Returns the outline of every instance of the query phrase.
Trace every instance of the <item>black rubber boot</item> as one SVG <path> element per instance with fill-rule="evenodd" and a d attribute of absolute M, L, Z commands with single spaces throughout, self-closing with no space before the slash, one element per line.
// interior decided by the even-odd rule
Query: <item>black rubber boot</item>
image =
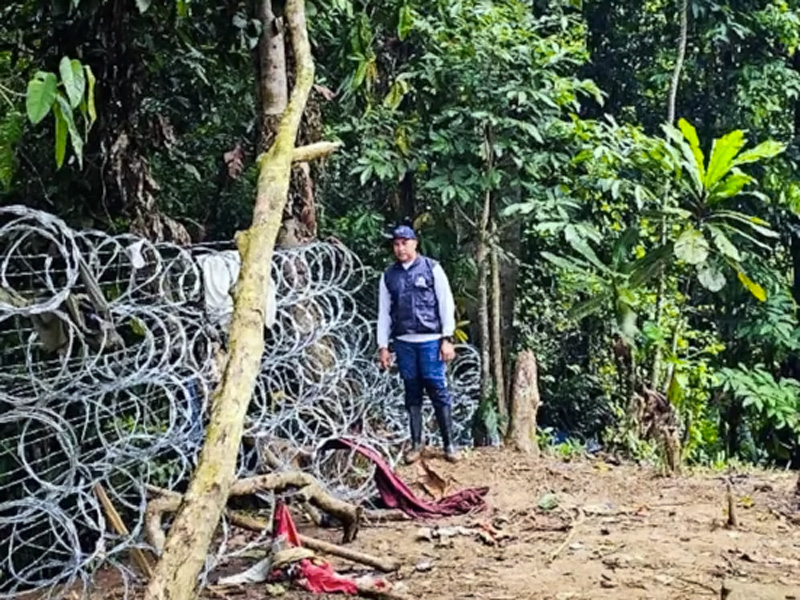
<path fill-rule="evenodd" d="M 450 462 L 457 462 L 459 458 L 455 450 L 452 433 L 452 417 L 450 405 L 436 405 L 434 408 L 436 418 L 442 438 L 443 448 L 446 460 Z"/>
<path fill-rule="evenodd" d="M 410 432 L 412 445 L 410 450 L 405 456 L 405 463 L 410 464 L 416 461 L 420 458 L 422 450 L 422 406 L 408 406 Z"/>

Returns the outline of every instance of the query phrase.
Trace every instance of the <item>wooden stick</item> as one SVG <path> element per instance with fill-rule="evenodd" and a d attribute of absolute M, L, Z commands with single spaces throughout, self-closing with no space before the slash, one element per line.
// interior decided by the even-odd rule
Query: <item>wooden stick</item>
<path fill-rule="evenodd" d="M 149 502 L 145 513 L 145 533 L 150 544 L 159 551 L 163 548 L 165 537 L 161 524 L 163 515 L 167 513 L 175 512 L 179 507 L 182 500 L 182 494 L 158 488 L 150 487 L 151 491 L 162 494 L 159 498 L 154 499 Z M 355 562 L 367 565 L 385 572 L 394 572 L 400 568 L 400 563 L 392 559 L 382 559 L 357 551 L 307 536 L 299 535 L 300 541 L 311 549 L 337 556 Z M 265 520 L 250 516 L 237 511 L 227 510 L 226 512 L 233 525 L 261 533 L 270 527 Z"/>
<path fill-rule="evenodd" d="M 350 561 L 373 567 L 383 572 L 393 572 L 398 571 L 401 565 L 397 560 L 390 558 L 383 559 L 364 553 L 301 534 L 299 534 L 299 538 L 302 544 L 313 550 L 340 557 Z"/>
<path fill-rule="evenodd" d="M 119 514 L 101 484 L 97 483 L 94 487 L 95 494 L 102 505 L 108 519 L 117 534 L 125 536 L 130 535 L 128 530 Z M 131 548 L 131 553 L 134 561 L 143 575 L 149 580 L 153 575 L 153 570 L 147 557 L 141 549 L 137 548 Z"/>
<path fill-rule="evenodd" d="M 572 521 L 571 527 L 564 541 L 550 556 L 548 562 L 552 562 L 568 545 L 573 537 L 577 528 L 585 519 L 585 514 L 582 508 L 577 508 L 578 514 L 578 518 Z"/>
<path fill-rule="evenodd" d="M 735 501 L 733 496 L 731 483 L 729 480 L 726 484 L 726 496 L 728 511 L 728 518 L 727 523 L 728 527 L 735 528 L 739 526 L 735 505 Z"/>
<path fill-rule="evenodd" d="M 281 490 L 289 488 L 296 488 L 300 490 L 298 494 L 305 504 L 316 507 L 338 519 L 343 524 L 343 543 L 349 543 L 356 538 L 363 510 L 361 507 L 343 501 L 325 492 L 312 475 L 298 471 L 289 471 L 241 479 L 235 482 L 230 489 L 229 497 L 249 495 L 264 490 Z M 154 519 L 159 512 L 175 512 L 177 508 L 171 508 L 177 500 L 178 505 L 182 499 L 182 494 L 147 485 L 147 490 L 162 496 L 155 503 L 152 510 L 148 504 L 148 512 L 154 513 L 150 519 Z M 147 528 L 156 540 L 164 536 L 157 533 L 161 530 L 159 517 L 159 524 Z M 171 501 L 165 499 L 170 497 Z"/>
<path fill-rule="evenodd" d="M 280 490 L 288 488 L 296 488 L 300 490 L 299 495 L 306 501 L 338 519 L 344 526 L 343 543 L 348 543 L 356 539 L 361 516 L 361 508 L 338 499 L 325 492 L 313 476 L 298 470 L 252 477 L 240 480 L 234 483 L 230 491 L 230 496 L 236 496 L 249 495 L 262 490 Z"/>
<path fill-rule="evenodd" d="M 393 559 L 384 559 L 308 536 L 299 533 L 299 539 L 301 543 L 311 549 L 372 567 L 384 572 L 394 572 L 400 569 L 400 563 Z M 234 511 L 228 511 L 228 515 L 232 523 L 236 526 L 258 532 L 264 531 L 268 525 L 264 520 Z"/>

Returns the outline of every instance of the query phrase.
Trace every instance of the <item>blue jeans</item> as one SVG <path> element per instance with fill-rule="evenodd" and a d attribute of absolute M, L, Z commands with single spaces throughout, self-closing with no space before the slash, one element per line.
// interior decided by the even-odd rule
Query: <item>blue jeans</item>
<path fill-rule="evenodd" d="M 440 357 L 440 340 L 434 340 L 426 342 L 407 342 L 397 339 L 394 344 L 398 367 L 405 389 L 405 407 L 421 406 L 423 401 L 423 392 L 426 391 L 433 405 L 450 406 L 450 397 L 446 383 L 446 364 Z"/>

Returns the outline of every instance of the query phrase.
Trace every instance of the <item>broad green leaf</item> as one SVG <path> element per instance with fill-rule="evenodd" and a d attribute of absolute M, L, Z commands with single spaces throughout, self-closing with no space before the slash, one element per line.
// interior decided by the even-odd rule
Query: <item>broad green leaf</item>
<path fill-rule="evenodd" d="M 751 280 L 746 274 L 739 270 L 737 270 L 737 275 L 741 283 L 759 300 L 763 302 L 766 301 L 766 293 L 764 289 L 759 285 Z"/>
<path fill-rule="evenodd" d="M 396 110 L 402 101 L 410 86 L 406 80 L 397 78 L 392 84 L 389 91 L 384 99 L 384 105 L 392 110 Z"/>
<path fill-rule="evenodd" d="M 734 161 L 734 165 L 738 165 L 750 163 L 766 158 L 771 158 L 783 152 L 786 148 L 785 144 L 771 140 L 768 140 L 749 150 L 742 152 Z"/>
<path fill-rule="evenodd" d="M 632 306 L 636 301 L 636 296 L 630 289 L 620 286 L 616 286 L 616 292 L 618 300 Z"/>
<path fill-rule="evenodd" d="M 711 233 L 712 239 L 718 250 L 726 257 L 738 262 L 742 259 L 739 251 L 736 247 L 720 228 L 713 225 L 708 225 L 708 228 Z"/>
<path fill-rule="evenodd" d="M 86 90 L 86 83 L 83 68 L 79 61 L 75 60 L 71 60 L 65 56 L 60 60 L 59 70 L 62 82 L 71 107 L 76 108 L 80 103 Z"/>
<path fill-rule="evenodd" d="M 700 146 L 699 140 L 695 127 L 683 118 L 679 120 L 678 126 L 688 142 L 695 160 L 695 167 L 699 174 L 699 179 L 704 182 L 705 176 L 704 155 Z"/>
<path fill-rule="evenodd" d="M 755 181 L 755 178 L 741 172 L 733 172 L 720 182 L 717 183 L 710 191 L 709 203 L 720 200 L 732 197 L 740 193 L 744 186 Z"/>
<path fill-rule="evenodd" d="M 701 232 L 693 229 L 684 232 L 675 243 L 674 250 L 675 254 L 679 259 L 684 260 L 687 264 L 697 265 L 705 262 L 708 257 L 709 251 L 709 246 L 707 241 Z"/>
<path fill-rule="evenodd" d="M 82 170 L 83 164 L 83 140 L 76 126 L 72 110 L 66 97 L 62 94 L 58 94 L 57 101 L 59 105 L 68 130 L 71 143 L 76 156 L 78 158 L 79 166 Z"/>
<path fill-rule="evenodd" d="M 694 154 L 690 146 L 681 132 L 671 124 L 667 124 L 662 127 L 668 138 L 671 139 L 680 150 L 683 156 L 683 160 L 679 160 L 676 155 L 675 160 L 677 161 L 676 170 L 676 174 L 679 180 L 682 176 L 681 164 L 685 167 L 692 180 L 695 193 L 699 196 L 702 195 L 704 186 L 701 174 L 697 167 L 697 162 Z"/>
<path fill-rule="evenodd" d="M 136 3 L 137 7 L 142 14 L 146 12 L 150 7 L 152 3 L 152 0 L 136 0 Z"/>
<path fill-rule="evenodd" d="M 87 97 L 87 101 L 88 113 L 90 118 L 89 122 L 90 126 L 96 121 L 97 117 L 95 99 L 95 87 L 96 79 L 90 67 L 87 64 L 84 68 L 87 82 L 88 82 Z"/>
<path fill-rule="evenodd" d="M 698 278 L 701 284 L 707 289 L 712 292 L 718 292 L 726 285 L 726 279 L 724 274 L 715 267 L 709 264 L 704 264 L 699 269 L 698 274 Z"/>
<path fill-rule="evenodd" d="M 413 15 L 410 7 L 408 4 L 404 4 L 399 11 L 397 31 L 398 37 L 402 42 L 407 37 L 413 27 Z"/>
<path fill-rule="evenodd" d="M 613 251 L 613 261 L 616 266 L 622 263 L 628 254 L 632 246 L 638 242 L 640 234 L 640 230 L 638 226 L 631 226 L 625 231 L 620 239 L 615 243 Z"/>
<path fill-rule="evenodd" d="M 715 219 L 720 218 L 738 222 L 746 225 L 757 233 L 766 237 L 775 239 L 780 237 L 780 234 L 776 232 L 767 226 L 761 225 L 766 222 L 756 217 L 752 217 L 736 211 L 717 211 L 708 219 Z"/>
<path fill-rule="evenodd" d="M 65 159 L 68 130 L 68 126 L 63 113 L 60 103 L 54 103 L 53 109 L 55 120 L 55 154 L 57 169 L 61 168 Z"/>
<path fill-rule="evenodd" d="M 35 74 L 28 84 L 26 98 L 26 110 L 29 121 L 35 125 L 42 121 L 49 112 L 56 97 L 58 81 L 56 75 L 52 73 L 39 71 Z"/>
<path fill-rule="evenodd" d="M 714 141 L 711 155 L 707 171 L 704 180 L 704 188 L 710 189 L 729 172 L 734 165 L 734 159 L 745 143 L 744 133 L 740 130 L 735 130 Z"/>
<path fill-rule="evenodd" d="M 634 262 L 630 274 L 628 281 L 629 285 L 635 289 L 651 280 L 660 270 L 662 266 L 671 255 L 674 249 L 670 243 L 664 246 L 650 251 L 642 258 Z"/>
<path fill-rule="evenodd" d="M 579 321 L 588 316 L 595 313 L 602 308 L 607 299 L 604 295 L 596 295 L 591 298 L 575 305 L 571 308 L 568 314 L 568 318 Z"/>
<path fill-rule="evenodd" d="M 720 229 L 726 230 L 729 237 L 734 236 L 740 236 L 746 239 L 755 245 L 765 250 L 769 251 L 773 249 L 770 245 L 762 241 L 746 232 L 741 228 L 733 227 L 729 223 L 723 222 L 719 226 Z"/>
<path fill-rule="evenodd" d="M 570 271 L 575 271 L 589 274 L 585 267 L 571 259 L 564 257 L 558 256 L 548 252 L 541 252 L 541 256 L 558 267 Z"/>
<path fill-rule="evenodd" d="M 367 60 L 364 58 L 362 58 L 359 63 L 352 80 L 351 89 L 355 90 L 359 88 L 364 81 L 367 72 L 368 64 Z"/>
<path fill-rule="evenodd" d="M 574 227 L 568 225 L 565 229 L 565 237 L 568 243 L 590 263 L 602 271 L 609 271 L 608 267 L 599 259 L 594 251 L 582 237 L 576 233 Z"/>

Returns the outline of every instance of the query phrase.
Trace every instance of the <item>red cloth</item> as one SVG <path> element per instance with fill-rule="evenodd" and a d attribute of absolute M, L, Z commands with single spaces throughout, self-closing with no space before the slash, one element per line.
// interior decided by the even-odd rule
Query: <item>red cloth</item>
<path fill-rule="evenodd" d="M 308 591 L 315 593 L 333 593 L 337 592 L 354 595 L 359 591 L 356 584 L 351 580 L 336 573 L 330 564 L 326 563 L 320 565 L 313 562 L 309 559 L 302 559 L 298 565 L 299 577 L 297 582 Z M 301 543 L 295 526 L 287 507 L 282 502 L 278 502 L 275 509 L 272 532 L 274 537 L 283 537 L 289 546 L 300 547 Z"/>
<path fill-rule="evenodd" d="M 355 595 L 359 592 L 356 584 L 351 580 L 336 573 L 330 564 L 326 563 L 322 565 L 315 564 L 308 559 L 305 559 L 300 562 L 300 571 L 303 577 L 297 582 L 307 590 L 314 593 L 342 593 L 351 595 Z"/>
<path fill-rule="evenodd" d="M 329 440 L 322 445 L 321 451 L 332 449 L 346 449 L 355 450 L 372 461 L 377 467 L 374 478 L 381 498 L 387 507 L 396 508 L 415 518 L 434 518 L 465 514 L 486 509 L 485 497 L 490 487 L 469 488 L 443 498 L 436 502 L 427 502 L 417 497 L 414 493 L 394 472 L 376 450 L 346 439 L 338 438 Z"/>

